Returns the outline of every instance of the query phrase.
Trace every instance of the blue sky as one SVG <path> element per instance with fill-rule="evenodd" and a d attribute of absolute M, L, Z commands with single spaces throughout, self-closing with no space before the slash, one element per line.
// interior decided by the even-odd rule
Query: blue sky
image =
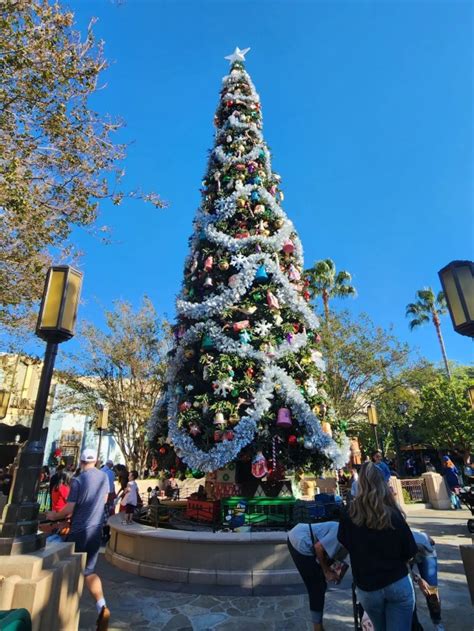
<path fill-rule="evenodd" d="M 138 202 L 126 201 L 119 209 L 104 205 L 101 220 L 113 228 L 114 243 L 106 247 L 87 235 L 75 234 L 85 254 L 81 264 L 86 276 L 80 317 L 102 324 L 101 311 L 119 297 L 137 305 L 144 294 L 149 295 L 160 312 L 173 316 L 175 295 L 179 289 L 192 219 L 200 200 L 199 189 L 213 141 L 213 119 L 222 77 L 229 66 L 223 58 L 237 46 L 251 47 L 246 66 L 262 99 L 265 137 L 273 153 L 273 169 L 282 175 L 285 197 L 284 208 L 297 227 L 304 246 L 306 265 L 327 256 L 352 273 L 359 297 L 344 304 L 355 313 L 366 311 L 378 325 L 394 325 L 394 332 L 434 362 L 441 357 L 432 325 L 410 334 L 404 314 L 406 304 L 414 299 L 416 290 L 428 284 L 439 290 L 437 271 L 452 259 L 472 258 L 473 244 L 473 19 L 473 4 L 451 0 L 444 2 L 339 2 L 254 0 L 122 2 L 76 0 L 68 4 L 76 13 L 78 27 L 83 30 L 92 15 L 99 18 L 94 32 L 105 41 L 106 57 L 113 63 L 104 78 L 108 86 L 95 95 L 92 105 L 99 111 L 119 115 L 128 123 L 120 138 L 131 143 L 126 162 L 126 186 L 158 191 L 171 205 L 165 210 L 155 210 Z M 453 333 L 448 317 L 443 321 L 448 357 L 461 362 L 472 361 L 472 341 Z"/>

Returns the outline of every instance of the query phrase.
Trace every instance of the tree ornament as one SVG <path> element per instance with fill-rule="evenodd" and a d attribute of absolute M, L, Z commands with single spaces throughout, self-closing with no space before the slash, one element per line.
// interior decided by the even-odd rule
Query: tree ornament
<path fill-rule="evenodd" d="M 274 313 L 274 320 L 276 325 L 279 326 L 283 323 L 283 319 L 279 311 L 278 311 Z"/>
<path fill-rule="evenodd" d="M 224 398 L 227 398 L 228 393 L 232 390 L 233 386 L 232 380 L 229 378 L 219 380 L 215 380 L 212 384 L 214 389 L 215 394 Z"/>
<path fill-rule="evenodd" d="M 238 310 L 246 315 L 252 315 L 257 309 L 258 308 L 254 305 L 248 305 L 250 306 L 240 307 Z"/>
<path fill-rule="evenodd" d="M 312 397 L 317 395 L 318 394 L 318 390 L 316 381 L 311 377 L 305 382 L 305 388 L 308 395 Z"/>
<path fill-rule="evenodd" d="M 229 268 L 229 263 L 228 261 L 224 259 L 219 262 L 218 266 L 221 271 L 227 271 Z"/>
<path fill-rule="evenodd" d="M 256 270 L 255 280 L 259 282 L 265 282 L 269 280 L 268 275 L 266 269 L 264 265 L 262 265 Z"/>
<path fill-rule="evenodd" d="M 207 276 L 204 281 L 203 286 L 206 289 L 211 289 L 213 286 L 213 281 L 211 277 L 209 276 Z"/>
<path fill-rule="evenodd" d="M 186 359 L 191 359 L 194 357 L 195 353 L 194 349 L 190 348 L 189 348 L 185 350 L 184 354 Z"/>
<path fill-rule="evenodd" d="M 301 274 L 293 264 L 291 264 L 288 271 L 288 277 L 290 281 L 299 281 L 301 278 Z"/>
<path fill-rule="evenodd" d="M 250 161 L 247 166 L 247 169 L 249 173 L 254 173 L 257 169 L 257 163 L 253 161 Z"/>
<path fill-rule="evenodd" d="M 332 429 L 330 423 L 326 421 L 323 421 L 321 424 L 321 428 L 323 432 L 331 437 L 332 437 Z"/>
<path fill-rule="evenodd" d="M 272 324 L 269 322 L 262 320 L 255 325 L 254 329 L 253 329 L 256 334 L 262 337 L 264 337 L 270 332 L 272 328 Z"/>
<path fill-rule="evenodd" d="M 289 239 L 288 239 L 283 243 L 282 250 L 283 252 L 288 255 L 293 253 L 295 249 L 295 246 L 293 242 Z"/>
<path fill-rule="evenodd" d="M 223 435 L 223 439 L 229 441 L 233 440 L 234 438 L 234 432 L 231 430 L 226 430 Z"/>
<path fill-rule="evenodd" d="M 277 427 L 283 428 L 292 427 L 291 413 L 288 408 L 279 408 L 277 415 L 277 421 L 276 423 Z"/>
<path fill-rule="evenodd" d="M 246 331 L 242 331 L 239 335 L 240 342 L 244 344 L 249 344 L 251 340 L 251 337 L 248 331 L 244 330 Z"/>
<path fill-rule="evenodd" d="M 195 436 L 196 436 L 201 433 L 201 430 L 197 424 L 194 423 L 189 426 L 189 431 L 190 435 Z"/>
<path fill-rule="evenodd" d="M 167 451 L 165 447 L 164 446 L 159 449 L 159 454 L 161 455 L 165 455 Z"/>
<path fill-rule="evenodd" d="M 201 405 L 200 401 L 196 400 L 193 402 L 193 406 L 196 410 L 197 409 L 201 407 Z"/>
<path fill-rule="evenodd" d="M 288 438 L 288 444 L 293 446 L 297 444 L 297 436 L 295 435 L 290 435 Z"/>
<path fill-rule="evenodd" d="M 233 331 L 236 332 L 242 331 L 250 326 L 250 324 L 249 320 L 244 320 L 237 322 L 233 323 Z"/>
<path fill-rule="evenodd" d="M 255 292 L 252 297 L 255 302 L 258 302 L 262 300 L 262 294 L 259 292 Z"/>
<path fill-rule="evenodd" d="M 221 442 L 223 437 L 223 432 L 220 430 L 215 430 L 213 436 L 214 442 Z"/>
<path fill-rule="evenodd" d="M 209 271 L 212 270 L 214 262 L 213 260 L 213 256 L 209 256 L 205 259 L 204 264 L 204 269 L 205 271 Z"/>
<path fill-rule="evenodd" d="M 254 201 L 259 201 L 260 199 L 259 193 L 256 191 L 252 191 L 251 196 L 251 200 Z"/>
<path fill-rule="evenodd" d="M 183 401 L 179 406 L 179 408 L 178 408 L 180 412 L 184 412 L 188 410 L 192 407 L 192 404 L 188 401 Z"/>
<path fill-rule="evenodd" d="M 214 418 L 214 425 L 225 425 L 226 423 L 224 416 L 222 412 L 217 412 Z"/>
<path fill-rule="evenodd" d="M 254 213 L 258 215 L 261 214 L 263 214 L 265 211 L 265 206 L 261 204 L 257 204 L 254 208 Z"/>
<path fill-rule="evenodd" d="M 277 229 L 281 229 L 283 227 L 284 223 L 283 219 L 279 218 L 275 220 L 275 225 Z"/>
<path fill-rule="evenodd" d="M 309 301 L 311 297 L 310 293 L 308 291 L 304 291 L 303 294 L 303 298 L 307 301 Z"/>
<path fill-rule="evenodd" d="M 231 135 L 228 135 L 226 138 L 226 142 L 228 143 L 232 143 L 233 139 Z"/>
<path fill-rule="evenodd" d="M 262 452 L 263 451 L 258 451 L 252 461 L 251 470 L 253 476 L 260 479 L 261 478 L 268 474 L 268 465 L 267 461 Z"/>
<path fill-rule="evenodd" d="M 201 348 L 205 350 L 209 350 L 214 348 L 214 343 L 210 335 L 206 333 L 203 337 L 201 344 Z"/>
<path fill-rule="evenodd" d="M 266 297 L 267 301 L 267 305 L 268 305 L 270 309 L 279 309 L 280 307 L 279 302 L 275 295 L 270 291 L 267 291 Z"/>
<path fill-rule="evenodd" d="M 244 208 L 247 202 L 248 201 L 244 198 L 238 198 L 237 201 L 237 206 L 241 208 Z"/>
<path fill-rule="evenodd" d="M 245 372 L 246 376 L 250 378 L 254 376 L 255 371 L 254 370 L 251 366 L 247 368 Z"/>
<path fill-rule="evenodd" d="M 233 274 L 235 275 L 230 276 L 228 280 L 228 283 L 229 287 L 234 288 L 235 288 L 240 278 L 238 274 Z"/>

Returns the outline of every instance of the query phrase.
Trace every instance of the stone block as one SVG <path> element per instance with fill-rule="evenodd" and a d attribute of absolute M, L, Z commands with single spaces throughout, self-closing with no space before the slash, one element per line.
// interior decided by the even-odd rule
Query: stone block
<path fill-rule="evenodd" d="M 253 586 L 252 571 L 231 571 L 217 570 L 216 575 L 216 585 L 232 585 L 239 586 L 245 588 L 252 588 Z"/>
<path fill-rule="evenodd" d="M 204 570 L 200 569 L 196 569 L 190 568 L 188 575 L 188 581 L 190 584 L 194 584 L 215 585 L 217 582 L 216 570 L 208 569 Z"/>
<path fill-rule="evenodd" d="M 431 472 L 422 474 L 426 487 L 428 496 L 428 500 L 433 509 L 444 510 L 448 510 L 451 508 L 451 504 L 450 500 L 444 479 L 440 474 Z"/>
<path fill-rule="evenodd" d="M 117 552 L 112 554 L 111 558 L 113 564 L 123 571 L 129 572 L 133 574 L 139 575 L 140 571 L 140 561 L 124 556 Z"/>
<path fill-rule="evenodd" d="M 253 570 L 252 574 L 253 580 L 253 587 L 255 588 L 265 585 L 282 586 L 300 584 L 303 582 L 299 573 L 294 566 L 294 569 L 278 570 Z"/>
<path fill-rule="evenodd" d="M 142 562 L 139 567 L 139 575 L 145 577 L 168 582 L 188 583 L 189 570 L 184 568 L 154 564 Z"/>

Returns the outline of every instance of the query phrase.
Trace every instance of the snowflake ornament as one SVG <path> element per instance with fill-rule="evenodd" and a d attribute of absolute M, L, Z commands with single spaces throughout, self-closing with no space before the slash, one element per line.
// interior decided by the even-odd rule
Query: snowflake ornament
<path fill-rule="evenodd" d="M 217 380 L 212 383 L 214 389 L 214 393 L 219 396 L 226 398 L 229 392 L 233 389 L 234 385 L 231 378 L 225 378 L 227 379 Z"/>
<path fill-rule="evenodd" d="M 258 322 L 257 323 L 254 328 L 254 332 L 258 335 L 262 337 L 264 337 L 268 334 L 272 327 L 272 324 L 263 320 Z"/>
<path fill-rule="evenodd" d="M 232 265 L 237 268 L 241 268 L 247 261 L 247 257 L 246 257 L 240 253 L 231 258 L 231 263 Z"/>
<path fill-rule="evenodd" d="M 311 377 L 305 382 L 305 387 L 306 391 L 309 396 L 314 396 L 319 393 L 318 392 L 317 384 L 315 380 Z"/>

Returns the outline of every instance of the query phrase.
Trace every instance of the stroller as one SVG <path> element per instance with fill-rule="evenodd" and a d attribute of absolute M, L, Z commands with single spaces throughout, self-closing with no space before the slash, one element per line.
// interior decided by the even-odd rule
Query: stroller
<path fill-rule="evenodd" d="M 474 515 L 474 486 L 469 487 L 465 487 L 460 491 L 459 496 L 460 501 L 471 511 L 471 515 Z M 470 534 L 473 535 L 474 533 L 474 519 L 470 518 L 467 522 L 467 527 Z"/>

